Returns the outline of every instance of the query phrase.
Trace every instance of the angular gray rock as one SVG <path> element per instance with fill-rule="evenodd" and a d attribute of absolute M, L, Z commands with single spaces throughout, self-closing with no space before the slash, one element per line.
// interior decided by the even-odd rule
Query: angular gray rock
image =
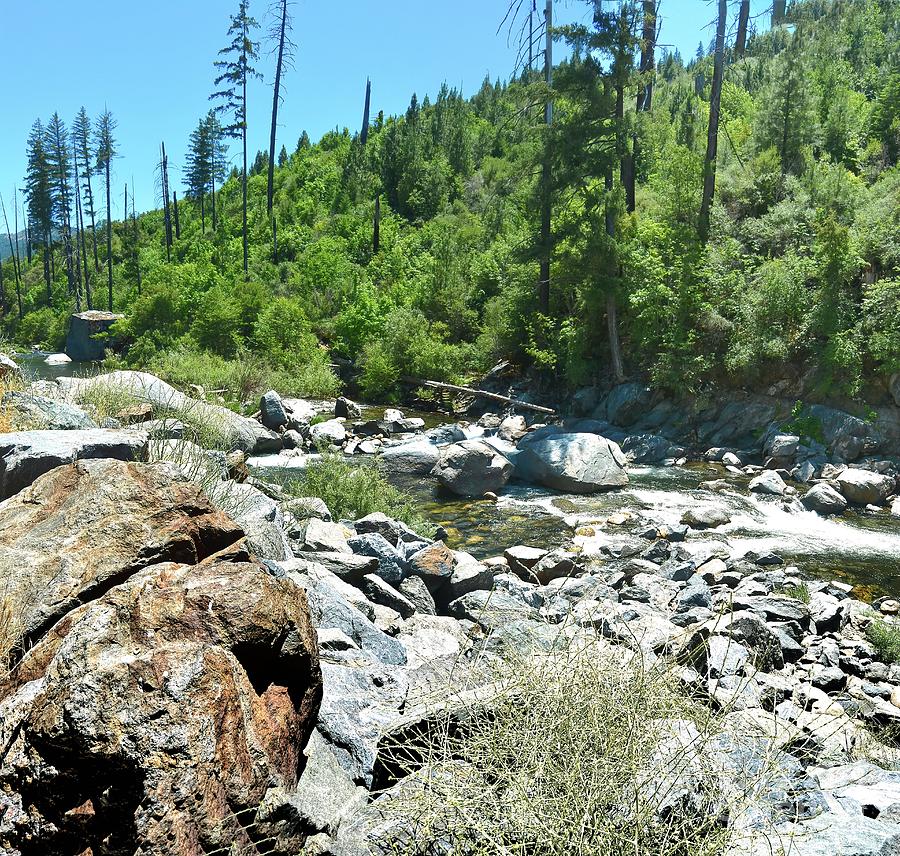
<path fill-rule="evenodd" d="M 34 482 L 38 477 L 63 464 L 70 464 L 77 460 L 109 458 L 124 461 L 141 461 L 147 458 L 149 439 L 147 433 L 142 431 L 92 429 L 88 430 L 38 431 L 17 432 L 0 435 L 0 499 L 8 498 Z"/>
<path fill-rule="evenodd" d="M 574 493 L 590 493 L 622 486 L 628 483 L 626 458 L 616 443 L 598 435 L 587 433 L 561 433 L 554 430 L 545 431 L 541 429 L 523 438 L 519 445 L 519 453 L 516 458 L 516 478 L 535 483 L 557 490 Z"/>
<path fill-rule="evenodd" d="M 30 427 L 47 430 L 76 430 L 97 428 L 97 423 L 80 408 L 66 402 L 32 394 L 12 391 L 4 394 L 2 401 L 3 405 L 15 411 L 20 419 Z"/>
<path fill-rule="evenodd" d="M 462 496 L 479 497 L 488 492 L 496 493 L 504 487 L 512 474 L 513 466 L 506 458 L 486 443 L 476 440 L 468 440 L 442 448 L 433 472 L 443 486 L 452 492 Z"/>
<path fill-rule="evenodd" d="M 281 398 L 275 390 L 269 390 L 261 396 L 259 408 L 261 422 L 267 428 L 274 430 L 286 425 L 288 421 L 288 417 L 282 402 Z"/>
<path fill-rule="evenodd" d="M 116 321 L 123 319 L 125 315 L 99 310 L 88 310 L 71 315 L 65 346 L 65 354 L 73 360 L 82 361 L 95 361 L 104 359 L 107 344 L 102 337 Z"/>
<path fill-rule="evenodd" d="M 383 536 L 375 532 L 353 536 L 347 542 L 353 552 L 358 555 L 374 557 L 378 560 L 378 568 L 377 572 L 388 584 L 397 585 L 404 578 L 406 562 L 401 553 Z"/>

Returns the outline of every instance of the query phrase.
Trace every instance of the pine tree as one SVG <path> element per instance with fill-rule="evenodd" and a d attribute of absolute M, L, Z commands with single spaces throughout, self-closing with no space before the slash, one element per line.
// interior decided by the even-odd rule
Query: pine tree
<path fill-rule="evenodd" d="M 96 236 L 96 212 L 91 179 L 93 174 L 91 153 L 93 145 L 91 133 L 91 122 L 83 106 L 76 116 L 73 126 L 73 149 L 80 158 L 84 169 L 82 179 L 85 205 L 84 210 L 86 215 L 90 220 L 95 273 L 99 274 L 100 267 Z"/>
<path fill-rule="evenodd" d="M 281 149 L 278 156 L 278 167 L 283 168 L 287 165 L 288 161 L 288 154 L 286 146 L 282 145 Z"/>
<path fill-rule="evenodd" d="M 71 154 L 68 143 L 69 137 L 67 130 L 58 113 L 54 113 L 46 129 L 48 160 L 52 177 L 53 211 L 55 224 L 62 237 L 66 266 L 67 282 L 69 293 L 74 295 L 76 291 L 71 236 L 71 189 L 72 175 Z"/>
<path fill-rule="evenodd" d="M 249 13 L 249 0 L 239 0 L 238 12 L 232 18 L 228 33 L 232 41 L 219 52 L 220 56 L 231 58 L 218 60 L 213 64 L 220 72 L 214 82 L 217 87 L 222 87 L 213 93 L 209 98 L 223 102 L 215 109 L 220 113 L 229 115 L 231 121 L 222 128 L 223 135 L 242 140 L 243 167 L 241 172 L 242 194 L 243 265 L 245 276 L 249 275 L 249 261 L 247 215 L 247 87 L 249 78 L 262 79 L 251 63 L 258 58 L 258 44 L 251 39 L 251 33 L 259 24 Z"/>
<path fill-rule="evenodd" d="M 205 201 L 212 179 L 212 147 L 208 117 L 199 121 L 196 129 L 191 133 L 189 149 L 185 161 L 184 176 L 189 197 L 199 204 L 201 213 L 201 223 L 202 233 L 205 234 Z"/>
<path fill-rule="evenodd" d="M 113 270 L 112 247 L 111 204 L 111 161 L 117 154 L 113 133 L 116 127 L 116 123 L 110 111 L 105 109 L 98 122 L 97 135 L 96 164 L 98 171 L 102 171 L 105 177 L 106 203 L 106 231 L 108 286 L 108 311 L 113 311 Z"/>
<path fill-rule="evenodd" d="M 51 183 L 52 179 L 46 147 L 46 132 L 40 120 L 36 120 L 32 127 L 27 144 L 27 173 L 25 183 L 29 217 L 32 233 L 37 235 L 43 244 L 43 263 L 48 305 L 52 302 L 52 291 L 50 265 L 52 238 L 53 202 Z"/>

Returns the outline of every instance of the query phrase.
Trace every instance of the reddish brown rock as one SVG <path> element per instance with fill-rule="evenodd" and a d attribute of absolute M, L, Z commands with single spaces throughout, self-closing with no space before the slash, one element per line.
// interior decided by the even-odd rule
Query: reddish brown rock
<path fill-rule="evenodd" d="M 270 787 L 294 787 L 302 764 L 302 751 L 314 724 L 322 690 L 314 636 L 303 591 L 289 581 L 276 579 L 255 563 L 210 561 L 195 566 L 163 564 L 141 571 L 92 602 L 68 613 L 27 653 L 0 689 L 0 744 L 7 747 L 0 764 L 0 842 L 24 854 L 93 853 L 199 856 L 221 847 L 250 847 L 255 810 Z M 297 852 L 303 840 L 282 834 L 283 852 Z"/>
<path fill-rule="evenodd" d="M 19 602 L 22 631 L 32 641 L 66 612 L 152 564 L 169 561 L 193 565 L 243 538 L 242 528 L 213 506 L 198 486 L 184 479 L 169 464 L 138 464 L 106 459 L 81 461 L 59 467 L 40 477 L 29 487 L 0 504 L 0 588 Z"/>

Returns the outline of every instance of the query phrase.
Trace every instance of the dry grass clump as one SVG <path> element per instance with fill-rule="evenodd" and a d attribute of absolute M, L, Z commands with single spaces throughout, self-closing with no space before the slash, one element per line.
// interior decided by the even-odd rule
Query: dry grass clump
<path fill-rule="evenodd" d="M 739 837 L 747 834 L 745 818 L 776 765 L 758 753 L 751 769 L 731 770 L 728 750 L 721 752 L 722 718 L 686 697 L 671 674 L 661 664 L 647 665 L 640 655 L 588 643 L 506 664 L 492 698 L 449 707 L 414 738 L 407 733 L 386 749 L 387 763 L 403 781 L 378 802 L 381 851 L 403 856 L 437 853 L 472 856 L 710 856 L 728 853 Z"/>
<path fill-rule="evenodd" d="M 21 374 L 17 372 L 11 372 L 0 378 L 0 433 L 7 433 L 19 430 L 26 426 L 19 424 L 17 412 L 2 400 L 8 392 L 21 392 L 24 388 L 24 382 Z"/>

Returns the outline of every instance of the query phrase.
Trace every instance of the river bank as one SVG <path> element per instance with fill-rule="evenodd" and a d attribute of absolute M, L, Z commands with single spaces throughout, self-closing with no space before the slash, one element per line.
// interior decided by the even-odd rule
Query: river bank
<path fill-rule="evenodd" d="M 851 530 L 865 547 L 862 520 L 892 520 L 884 505 L 826 518 L 804 508 L 801 482 L 776 482 L 782 470 L 714 461 L 635 466 L 603 438 L 570 440 L 567 430 L 537 428 L 518 418 L 428 426 L 422 417 L 382 410 L 356 413 L 354 402 L 311 403 L 265 395 L 256 420 L 188 399 L 154 378 L 123 375 L 41 384 L 4 402 L 8 408 L 81 427 L 41 428 L 1 436 L 0 587 L 22 617 L 9 678 L 0 679 L 0 852 L 16 856 L 61 850 L 63 842 L 114 841 L 121 852 L 197 854 L 265 839 L 268 853 L 350 856 L 436 852 L 476 839 L 484 823 L 510 848 L 528 837 L 534 815 L 602 793 L 605 807 L 589 831 L 594 852 L 637 828 L 648 847 L 674 833 L 717 853 L 873 856 L 900 845 L 900 778 L 894 728 L 900 725 L 899 602 L 880 596 L 865 604 L 844 580 L 806 574 L 789 556 L 805 539 L 823 554 Z M 515 539 L 489 524 L 477 555 L 453 546 L 465 533 L 418 531 L 380 512 L 338 521 L 321 499 L 294 495 L 274 477 L 317 467 L 324 461 L 377 460 L 396 479 L 426 483 L 434 501 L 505 520 L 531 506 Z M 116 784 L 102 793 L 86 773 L 102 761 Z M 564 722 L 578 722 L 557 751 L 557 772 L 547 749 Z M 529 783 L 550 777 L 546 797 L 515 787 L 523 770 Z M 547 710 L 538 731 L 513 714 Z M 229 452 L 196 444 L 213 436 L 232 444 Z M 233 712 L 213 731 L 203 724 L 222 709 Z M 532 747 L 510 762 L 499 746 Z M 826 481 L 849 491 L 843 469 Z M 541 483 L 515 483 L 517 471 Z"/>

